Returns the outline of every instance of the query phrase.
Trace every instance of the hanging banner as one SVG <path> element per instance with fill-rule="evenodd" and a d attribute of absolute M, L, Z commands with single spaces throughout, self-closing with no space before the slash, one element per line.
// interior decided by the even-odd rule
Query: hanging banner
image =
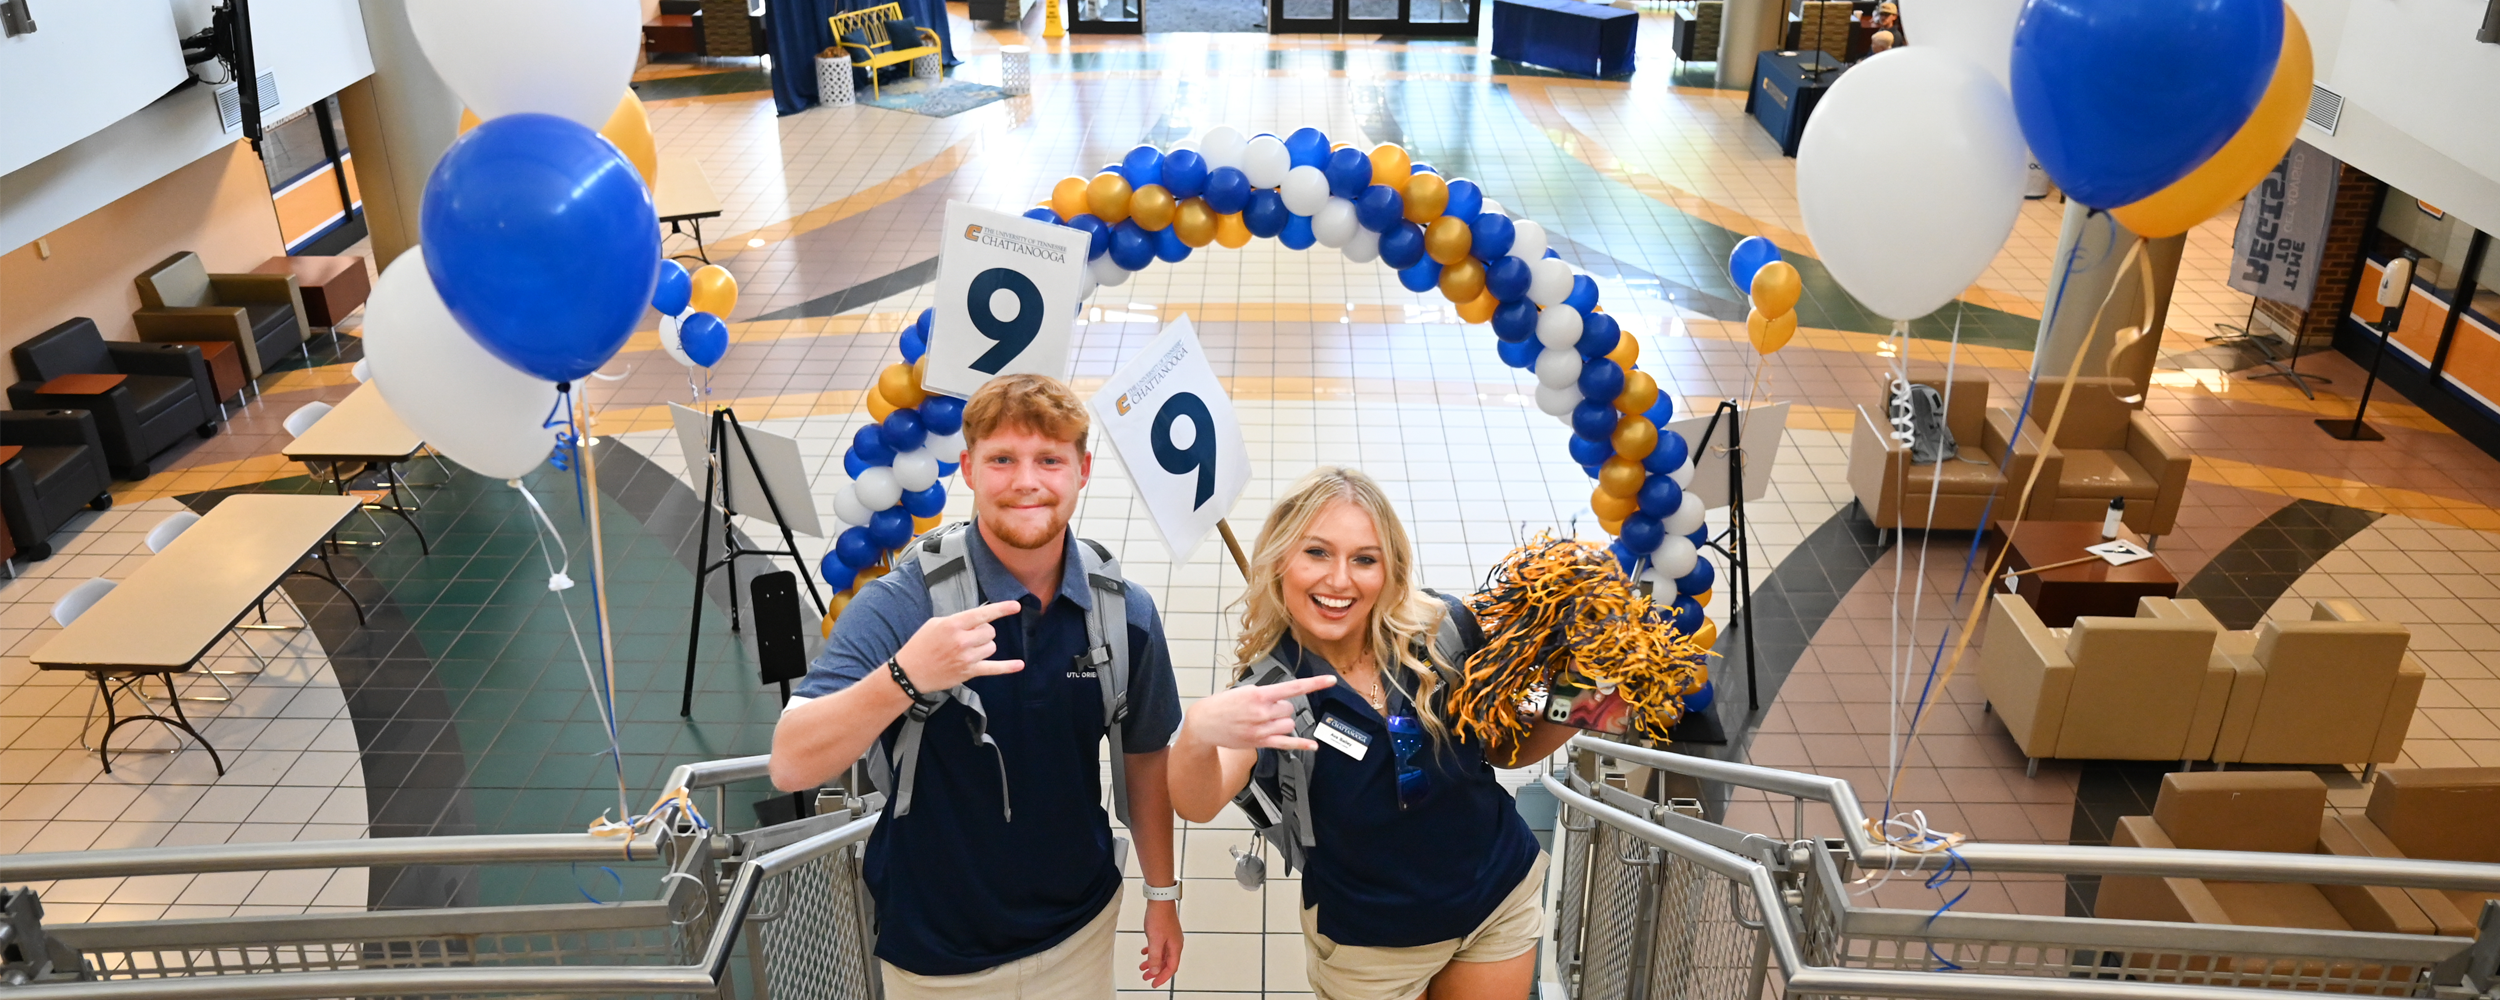
<path fill-rule="evenodd" d="M 1096 417 L 1178 565 L 1187 563 L 1216 522 L 1227 515 L 1246 487 L 1250 472 L 1247 448 L 1233 407 L 1198 341 L 1188 317 L 1182 315 L 1113 375 L 1090 401 Z"/>
<path fill-rule="evenodd" d="M 2227 280 L 2233 289 L 2307 310 L 2316 292 L 2317 259 L 2324 247 L 2337 190 L 2340 161 L 2303 142 L 2295 142 L 2281 163 L 2252 190 L 2245 199 L 2234 242 L 2233 264 Z"/>

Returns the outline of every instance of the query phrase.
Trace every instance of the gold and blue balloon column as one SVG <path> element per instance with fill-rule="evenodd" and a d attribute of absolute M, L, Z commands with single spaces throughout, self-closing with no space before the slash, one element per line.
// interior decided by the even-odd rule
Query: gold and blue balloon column
<path fill-rule="evenodd" d="M 835 517 L 847 525 L 820 564 L 820 572 L 835 593 L 823 625 L 828 630 L 860 586 L 888 572 L 896 555 L 916 536 L 938 526 L 947 497 L 943 478 L 954 473 L 965 445 L 961 432 L 963 400 L 927 391 L 920 382 L 933 312 L 924 309 L 900 337 L 901 360 L 884 368 L 864 399 L 874 421 L 856 431 L 842 458 L 850 482 L 833 494 Z"/>

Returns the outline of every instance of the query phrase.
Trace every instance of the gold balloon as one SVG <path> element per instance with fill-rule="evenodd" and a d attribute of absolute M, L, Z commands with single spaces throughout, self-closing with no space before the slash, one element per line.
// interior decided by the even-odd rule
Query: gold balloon
<path fill-rule="evenodd" d="M 599 133 L 617 147 L 635 167 L 642 178 L 647 190 L 655 190 L 659 169 L 656 145 L 647 111 L 637 96 L 629 89 Z"/>
<path fill-rule="evenodd" d="M 864 399 L 864 403 L 874 419 L 881 422 L 898 407 L 883 396 L 878 387 L 872 385 Z"/>
<path fill-rule="evenodd" d="M 1240 213 L 1218 215 L 1217 219 L 1216 238 L 1217 243 L 1226 248 L 1238 249 L 1247 245 L 1253 237 L 1243 221 Z"/>
<path fill-rule="evenodd" d="M 1055 183 L 1050 199 L 1050 208 L 1064 220 L 1072 219 L 1076 216 L 1090 212 L 1089 183 L 1085 177 L 1069 176 Z"/>
<path fill-rule="evenodd" d="M 464 107 L 461 113 L 461 117 L 457 126 L 456 135 L 463 135 L 482 122 L 471 110 Z"/>
<path fill-rule="evenodd" d="M 1619 497 L 1635 498 L 1646 477 L 1646 472 L 1639 460 L 1618 455 L 1609 459 L 1601 466 L 1598 479 L 1600 491 Z"/>
<path fill-rule="evenodd" d="M 912 365 L 898 362 L 884 369 L 879 375 L 876 392 L 881 397 L 899 408 L 917 407 L 926 397 Z"/>
<path fill-rule="evenodd" d="M 1705 590 L 1694 595 L 1690 595 L 1697 605 L 1704 608 L 1709 607 L 1714 592 L 1709 590 Z"/>
<path fill-rule="evenodd" d="M 1474 299 L 1460 304 L 1457 311 L 1463 321 L 1472 324 L 1488 323 L 1501 303 L 1487 290 Z"/>
<path fill-rule="evenodd" d="M 820 637 L 829 638 L 835 622 L 851 601 L 854 591 L 847 590 L 830 597 L 827 602 L 827 610 L 820 622 Z"/>
<path fill-rule="evenodd" d="M 1632 497 L 1618 497 L 1600 490 L 1594 490 L 1590 499 L 1591 508 L 1601 520 L 1621 521 L 1638 509 L 1638 500 Z"/>
<path fill-rule="evenodd" d="M 1150 184 L 1139 187 L 1132 192 L 1129 201 L 1130 218 L 1146 231 L 1160 231 L 1171 224 L 1177 203 L 1168 190 L 1160 185 Z"/>
<path fill-rule="evenodd" d="M 1130 203 L 1132 191 L 1127 180 L 1119 174 L 1106 172 L 1096 175 L 1088 184 L 1088 203 L 1091 213 L 1107 225 L 1116 225 L 1130 217 Z"/>
<path fill-rule="evenodd" d="M 2306 32 L 2289 5 L 2285 5 L 2282 44 L 2273 79 L 2252 114 L 2220 150 L 2179 180 L 2140 201 L 2112 210 L 2113 216 L 2129 230 L 2149 238 L 2161 238 L 2187 232 L 2248 192 L 2282 160 L 2305 118 L 2313 86 L 2314 65 Z"/>
<path fill-rule="evenodd" d="M 1614 406 L 1624 414 L 1644 414 L 1655 404 L 1659 391 L 1655 380 L 1649 373 L 1635 369 L 1626 369 L 1623 388 L 1614 401 Z"/>
<path fill-rule="evenodd" d="M 1427 255 L 1447 268 L 1471 257 L 1473 235 L 1469 225 L 1453 216 L 1440 216 L 1425 227 L 1424 239 Z"/>
<path fill-rule="evenodd" d="M 1623 529 L 1623 519 L 1608 519 L 1601 517 L 1598 524 L 1607 535 L 1619 536 Z"/>
<path fill-rule="evenodd" d="M 1793 312 L 1784 313 L 1774 317 L 1767 316 L 1762 309 L 1758 308 L 1748 316 L 1748 331 L 1749 339 L 1759 354 L 1767 356 L 1779 350 L 1793 337 L 1797 329 L 1797 318 Z"/>
<path fill-rule="evenodd" d="M 1706 649 L 1713 646 L 1718 636 L 1718 629 L 1717 624 L 1706 619 L 1693 636 L 1694 642 Z"/>
<path fill-rule="evenodd" d="M 913 528 L 915 535 L 923 534 L 939 526 L 943 521 L 943 514 L 913 518 Z"/>
<path fill-rule="evenodd" d="M 890 572 L 890 567 L 881 562 L 861 569 L 855 578 L 854 590 Z"/>
<path fill-rule="evenodd" d="M 1412 174 L 1412 165 L 1410 156 L 1402 147 L 1394 143 L 1382 143 L 1371 150 L 1369 156 L 1372 166 L 1371 183 L 1390 187 L 1403 193 Z"/>
<path fill-rule="evenodd" d="M 1404 195 L 1404 218 L 1419 225 L 1428 225 L 1442 217 L 1448 201 L 1447 182 L 1435 173 L 1416 173 L 1409 176 Z"/>
<path fill-rule="evenodd" d="M 738 299 L 738 286 L 736 280 L 726 269 L 714 264 L 707 264 L 692 272 L 689 306 L 692 310 L 710 313 L 725 320 L 734 309 Z"/>
<path fill-rule="evenodd" d="M 1658 444 L 1658 432 L 1656 426 L 1643 415 L 1628 415 L 1619 419 L 1611 440 L 1617 456 L 1636 460 L 1648 457 Z"/>
<path fill-rule="evenodd" d="M 1217 235 L 1217 214 L 1200 198 L 1191 198 L 1176 207 L 1171 225 L 1179 239 L 1187 246 L 1194 248 L 1202 248 L 1213 242 Z"/>
<path fill-rule="evenodd" d="M 1439 279 L 1439 287 L 1445 297 L 1454 303 L 1469 303 L 1486 293 L 1486 278 L 1483 266 L 1472 258 L 1462 258 L 1459 262 L 1443 269 Z"/>
<path fill-rule="evenodd" d="M 1628 331 L 1622 331 L 1617 345 L 1606 356 L 1628 372 L 1637 363 L 1640 353 L 1639 341 Z"/>
<path fill-rule="evenodd" d="M 1785 261 L 1772 261 L 1757 271 L 1753 279 L 1751 297 L 1754 307 L 1765 314 L 1776 316 L 1791 312 L 1800 298 L 1802 288 L 1799 274 L 1794 266 Z"/>

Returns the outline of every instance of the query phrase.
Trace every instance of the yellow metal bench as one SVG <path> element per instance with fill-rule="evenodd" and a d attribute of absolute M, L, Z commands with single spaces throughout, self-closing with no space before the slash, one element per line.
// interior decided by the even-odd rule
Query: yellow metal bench
<path fill-rule="evenodd" d="M 890 20 L 902 20 L 904 16 L 898 2 L 883 5 L 831 16 L 829 20 L 834 37 L 842 48 L 849 50 L 855 65 L 868 71 L 873 93 L 881 97 L 877 70 L 924 56 L 935 56 L 941 53 L 939 36 L 930 28 L 918 25 L 919 45 L 899 49 L 895 40 L 886 36 L 885 23 Z M 864 31 L 871 43 L 864 47 L 846 39 L 846 34 L 854 30 Z"/>

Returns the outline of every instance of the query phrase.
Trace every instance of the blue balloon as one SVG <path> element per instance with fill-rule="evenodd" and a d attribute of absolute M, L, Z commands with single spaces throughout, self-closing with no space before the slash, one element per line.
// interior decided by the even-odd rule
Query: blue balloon
<path fill-rule="evenodd" d="M 1636 496 L 1641 511 L 1654 517 L 1663 518 L 1675 512 L 1681 505 L 1683 492 L 1682 487 L 1666 475 L 1653 473 L 1646 477 Z"/>
<path fill-rule="evenodd" d="M 1353 199 L 1363 194 L 1371 184 L 1371 166 L 1369 157 L 1360 151 L 1349 147 L 1332 151 L 1323 169 L 1332 196 Z"/>
<path fill-rule="evenodd" d="M 948 461 L 941 461 L 938 463 L 939 473 L 942 478 L 954 475 L 960 464 Z"/>
<path fill-rule="evenodd" d="M 1285 138 L 1284 143 L 1289 155 L 1291 167 L 1307 166 L 1324 167 L 1329 156 L 1331 143 L 1326 135 L 1316 128 L 1304 127 L 1295 131 Z"/>
<path fill-rule="evenodd" d="M 1673 624 L 1677 631 L 1689 636 L 1697 633 L 1705 619 L 1702 607 L 1694 598 L 1687 596 L 1680 596 L 1673 602 Z"/>
<path fill-rule="evenodd" d="M 652 302 L 653 308 L 664 315 L 675 316 L 684 312 L 689 306 L 691 294 L 691 277 L 685 268 L 675 260 L 663 258 L 659 262 Z"/>
<path fill-rule="evenodd" d="M 1624 381 L 1623 369 L 1610 359 L 1600 357 L 1585 361 L 1579 376 L 1578 385 L 1585 400 L 1609 403 L 1622 392 Z"/>
<path fill-rule="evenodd" d="M 845 449 L 843 460 L 844 469 L 847 476 L 854 479 L 872 466 L 859 455 L 855 447 Z"/>
<path fill-rule="evenodd" d="M 899 339 L 898 348 L 906 363 L 916 363 L 926 351 L 926 341 L 915 329 L 907 328 Z"/>
<path fill-rule="evenodd" d="M 1689 596 L 1709 592 L 1715 583 L 1716 569 L 1706 560 L 1697 560 L 1693 569 L 1686 575 L 1675 580 L 1675 589 L 1679 594 Z"/>
<path fill-rule="evenodd" d="M 729 344 L 729 336 L 725 325 L 720 318 L 710 313 L 697 311 L 686 315 L 680 322 L 679 339 L 681 350 L 699 366 L 709 368 L 722 359 Z"/>
<path fill-rule="evenodd" d="M 1683 708 L 1689 713 L 1707 711 L 1715 701 L 1714 683 L 1706 680 L 1697 690 L 1682 697 Z"/>
<path fill-rule="evenodd" d="M 1249 203 L 1253 189 L 1245 172 L 1235 167 L 1226 166 L 1213 169 L 1209 173 L 1201 196 L 1212 210 L 1220 214 L 1242 213 Z"/>
<path fill-rule="evenodd" d="M 1591 440 L 1609 441 L 1616 428 L 1619 416 L 1611 405 L 1592 399 L 1583 399 L 1574 406 L 1571 415 L 1571 424 L 1574 434 Z"/>
<path fill-rule="evenodd" d="M 1119 169 L 1133 188 L 1148 185 L 1161 185 L 1163 176 L 1163 153 L 1152 145 L 1139 145 L 1124 155 Z"/>
<path fill-rule="evenodd" d="M 884 441 L 881 425 L 872 423 L 856 430 L 851 450 L 870 466 L 886 466 L 891 464 L 898 452 Z"/>
<path fill-rule="evenodd" d="M 1532 341 L 1539 312 L 1533 303 L 1522 298 L 1506 300 L 1496 309 L 1491 322 L 1494 331 L 1503 341 L 1515 343 Z"/>
<path fill-rule="evenodd" d="M 1626 517 L 1621 526 L 1620 539 L 1623 545 L 1632 552 L 1645 556 L 1654 553 L 1665 537 L 1665 532 L 1662 521 L 1658 518 L 1644 513 L 1636 512 Z"/>
<path fill-rule="evenodd" d="M 2174 183 L 2208 159 L 2245 125 L 2273 78 L 2284 29 L 2282 4 L 2268 0 L 2096 0 L 2090 3 L 2027 3 L 2015 30 L 2010 57 L 2010 81 L 2017 117 L 2035 159 L 2068 195 L 2092 207 L 2108 210 L 2136 202 Z"/>
<path fill-rule="evenodd" d="M 1599 291 L 1592 277 L 1585 274 L 1576 274 L 1573 278 L 1573 287 L 1563 303 L 1578 310 L 1584 314 L 1590 314 L 1598 303 Z"/>
<path fill-rule="evenodd" d="M 1610 441 L 1585 437 L 1575 433 L 1569 437 L 1567 449 L 1572 460 L 1584 466 L 1597 466 L 1613 456 L 1614 450 Z"/>
<path fill-rule="evenodd" d="M 1381 261 L 1394 269 L 1404 270 L 1425 259 L 1427 251 L 1421 226 L 1401 220 L 1381 235 L 1379 248 Z"/>
<path fill-rule="evenodd" d="M 1709 529 L 1705 526 L 1688 535 L 1687 539 L 1692 542 L 1698 548 L 1709 546 L 1712 540 Z"/>
<path fill-rule="evenodd" d="M 1087 259 L 1098 259 L 1108 252 L 1110 244 L 1111 227 L 1092 214 L 1081 214 L 1068 221 L 1067 226 L 1087 232 L 1091 236 Z"/>
<path fill-rule="evenodd" d="M 1504 259 L 1515 242 L 1515 224 L 1507 217 L 1497 213 L 1479 212 L 1470 224 L 1472 239 L 1471 253 L 1481 260 L 1498 262 Z"/>
<path fill-rule="evenodd" d="M 1449 181 L 1447 185 L 1448 198 L 1443 215 L 1459 218 L 1462 222 L 1472 222 L 1482 211 L 1484 199 L 1480 186 L 1471 180 L 1460 178 Z"/>
<path fill-rule="evenodd" d="M 1025 218 L 1036 221 L 1060 225 L 1061 221 L 1055 211 L 1046 207 L 1036 207 L 1027 210 L 1021 215 Z"/>
<path fill-rule="evenodd" d="M 950 396 L 931 394 L 917 408 L 924 428 L 929 434 L 940 435 L 952 434 L 961 430 L 964 401 Z"/>
<path fill-rule="evenodd" d="M 1533 269 L 1526 261 L 1507 255 L 1485 258 L 1490 261 L 1485 267 L 1487 289 L 1499 300 L 1507 304 L 1529 304 L 1530 312 L 1534 313 L 1534 307 L 1526 301 L 1527 292 L 1533 281 Z M 1479 219 L 1492 217 L 1480 215 Z"/>
<path fill-rule="evenodd" d="M 1209 179 L 1209 171 L 1206 161 L 1199 152 L 1189 149 L 1176 149 L 1164 155 L 1162 162 L 1162 183 L 1177 201 L 1202 195 Z"/>
<path fill-rule="evenodd" d="M 1531 337 L 1524 337 L 1516 341 L 1504 339 L 1497 342 L 1497 353 L 1505 364 L 1515 369 L 1529 369 L 1533 367 L 1542 348 L 1541 344 Z"/>
<path fill-rule="evenodd" d="M 1385 234 L 1403 221 L 1403 196 L 1395 189 L 1384 185 L 1376 184 L 1367 187 L 1355 201 L 1358 223 L 1370 231 Z"/>
<path fill-rule="evenodd" d="M 1442 267 L 1438 262 L 1426 258 L 1398 271 L 1400 283 L 1409 290 L 1418 293 L 1429 291 L 1437 287 Z"/>
<path fill-rule="evenodd" d="M 1609 551 L 1615 556 L 1626 575 L 1638 573 L 1643 558 L 1638 554 L 1633 552 L 1619 539 L 1608 546 Z"/>
<path fill-rule="evenodd" d="M 1680 433 L 1668 430 L 1660 423 L 1659 439 L 1653 451 L 1643 461 L 1644 470 L 1659 476 L 1668 476 L 1679 470 L 1686 464 L 1689 453 L 1689 445 Z"/>
<path fill-rule="evenodd" d="M 923 490 L 903 492 L 900 503 L 906 512 L 915 518 L 935 516 L 942 512 L 947 496 L 943 483 L 936 483 Z"/>
<path fill-rule="evenodd" d="M 1112 231 L 1110 257 L 1116 265 L 1127 271 L 1138 271 L 1149 265 L 1155 256 L 1153 235 L 1142 228 L 1132 218 L 1119 223 Z"/>
<path fill-rule="evenodd" d="M 1594 480 L 1598 479 L 1602 471 L 1602 465 L 1595 465 L 1582 465 L 1584 473 L 1589 479 Z"/>
<path fill-rule="evenodd" d="M 1542 254 L 1543 258 L 1561 259 L 1558 251 L 1549 246 Z"/>
<path fill-rule="evenodd" d="M 1278 238 L 1281 243 L 1288 248 L 1299 251 L 1307 249 L 1317 243 L 1310 216 L 1290 215 Z"/>
<path fill-rule="evenodd" d="M 855 570 L 864 569 L 874 564 L 881 554 L 881 550 L 870 537 L 868 529 L 864 527 L 850 527 L 840 534 L 830 555 L 846 566 Z"/>
<path fill-rule="evenodd" d="M 1674 417 L 1673 399 L 1662 383 L 1660 392 L 1656 400 L 1644 415 L 1657 425 L 1663 429 Z"/>
<path fill-rule="evenodd" d="M 926 443 L 928 435 L 919 412 L 911 408 L 898 408 L 891 412 L 881 424 L 880 442 L 898 453 L 918 450 Z"/>
<path fill-rule="evenodd" d="M 819 571 L 829 588 L 837 593 L 849 590 L 855 584 L 858 569 L 843 564 L 834 551 L 828 551 L 820 562 Z"/>
<path fill-rule="evenodd" d="M 1423 163 L 1412 163 L 1410 167 L 1410 176 L 1416 174 L 1431 173 L 1437 175 L 1441 173 L 1437 168 Z"/>
<path fill-rule="evenodd" d="M 1740 292 L 1749 296 L 1754 275 L 1767 263 L 1783 259 L 1780 252 L 1772 240 L 1759 236 L 1750 236 L 1738 242 L 1731 252 L 1728 267 L 1731 280 Z"/>
<path fill-rule="evenodd" d="M 570 119 L 541 114 L 511 114 L 489 119 L 454 141 L 435 166 L 421 201 L 421 233 L 424 258 L 438 293 L 458 323 L 498 358 L 542 380 L 567 383 L 598 369 L 630 338 L 654 297 L 661 248 L 651 198 L 635 168 L 612 143 Z"/>
<path fill-rule="evenodd" d="M 925 342 L 932 329 L 934 321 L 934 307 L 926 307 L 915 316 L 913 328 Z"/>
<path fill-rule="evenodd" d="M 1191 256 L 1192 248 L 1182 241 L 1176 227 L 1168 226 L 1154 234 L 1155 256 L 1168 263 L 1178 263 Z"/>
<path fill-rule="evenodd" d="M 1262 238 L 1273 238 L 1282 233 L 1291 214 L 1284 204 L 1280 194 L 1274 189 L 1260 189 L 1250 194 L 1247 207 L 1241 212 L 1244 225 L 1253 235 Z"/>
<path fill-rule="evenodd" d="M 1580 337 L 1574 346 L 1586 358 L 1601 358 L 1614 350 L 1620 342 L 1620 328 L 1606 313 L 1591 313 L 1587 317 Z"/>
<path fill-rule="evenodd" d="M 866 526 L 870 541 L 881 550 L 892 550 L 900 547 L 912 538 L 912 518 L 908 512 L 898 506 L 872 513 L 870 524 Z"/>

